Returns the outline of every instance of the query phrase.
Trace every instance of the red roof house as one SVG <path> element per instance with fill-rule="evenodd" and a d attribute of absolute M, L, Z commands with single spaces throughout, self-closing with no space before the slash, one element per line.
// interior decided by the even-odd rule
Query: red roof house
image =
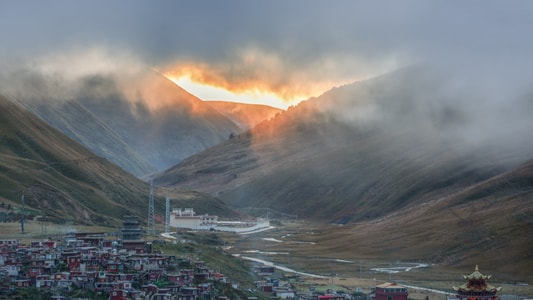
<path fill-rule="evenodd" d="M 407 288 L 401 285 L 394 283 L 382 283 L 384 284 L 377 285 L 375 291 L 375 300 L 408 300 L 408 295 Z"/>

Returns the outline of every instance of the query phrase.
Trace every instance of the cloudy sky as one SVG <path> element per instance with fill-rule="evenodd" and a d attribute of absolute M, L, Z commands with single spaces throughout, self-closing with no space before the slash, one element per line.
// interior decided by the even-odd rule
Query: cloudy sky
<path fill-rule="evenodd" d="M 0 1 L 0 67 L 23 65 L 74 73 L 144 65 L 156 69 L 184 85 L 202 98 L 223 97 L 221 93 L 209 94 L 208 86 L 217 87 L 251 99 L 260 94 L 271 96 L 270 105 L 283 106 L 311 96 L 315 96 L 334 86 L 378 75 L 410 64 L 431 61 L 475 75 L 483 74 L 492 82 L 530 83 L 524 78 L 531 78 L 533 43 L 533 2 L 529 1 L 248 1 L 137 1 L 53 1 Z"/>

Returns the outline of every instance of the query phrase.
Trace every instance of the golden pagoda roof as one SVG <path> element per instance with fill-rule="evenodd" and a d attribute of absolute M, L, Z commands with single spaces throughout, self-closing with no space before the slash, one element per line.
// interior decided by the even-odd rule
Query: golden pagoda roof
<path fill-rule="evenodd" d="M 463 278 L 469 280 L 473 279 L 476 280 L 487 280 L 491 278 L 493 276 L 491 275 L 485 275 L 480 272 L 479 271 L 478 265 L 476 265 L 474 272 L 473 272 L 469 275 L 463 275 Z"/>
<path fill-rule="evenodd" d="M 468 283 L 466 283 L 460 286 L 454 286 L 451 288 L 455 291 L 460 292 L 458 291 L 465 292 L 497 292 L 501 291 L 502 287 L 496 287 L 492 285 L 488 284 L 487 284 L 483 286 L 473 286 Z"/>
<path fill-rule="evenodd" d="M 491 278 L 491 275 L 485 275 L 480 272 L 478 266 L 476 265 L 474 272 L 469 275 L 463 275 L 464 279 L 468 280 L 467 282 L 459 286 L 454 286 L 452 287 L 454 291 L 463 292 L 494 292 L 492 293 L 499 292 L 503 287 L 496 287 L 485 282 L 487 280 Z"/>

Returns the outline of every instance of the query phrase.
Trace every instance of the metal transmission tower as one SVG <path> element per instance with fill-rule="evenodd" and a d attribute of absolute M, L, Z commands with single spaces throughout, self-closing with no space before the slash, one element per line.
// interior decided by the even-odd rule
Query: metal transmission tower
<path fill-rule="evenodd" d="M 168 196 L 166 196 L 166 205 L 165 222 L 165 233 L 169 233 L 170 231 L 170 200 Z"/>
<path fill-rule="evenodd" d="M 155 230 L 154 228 L 155 224 L 154 217 L 154 206 L 153 187 L 153 180 L 151 180 L 150 185 L 150 189 L 149 202 L 148 211 L 147 230 L 147 235 L 153 235 L 155 234 Z"/>

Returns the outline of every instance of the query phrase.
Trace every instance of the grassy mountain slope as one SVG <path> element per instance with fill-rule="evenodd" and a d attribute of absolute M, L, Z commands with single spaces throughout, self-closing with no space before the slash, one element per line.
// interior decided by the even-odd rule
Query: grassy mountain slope
<path fill-rule="evenodd" d="M 336 88 L 317 98 L 310 99 L 232 139 L 187 159 L 175 167 L 157 175 L 155 182 L 163 185 L 194 189 L 215 194 L 230 204 L 241 207 L 269 207 L 316 220 L 342 223 L 377 218 L 412 204 L 420 203 L 456 192 L 507 170 L 530 157 L 532 148 L 528 141 L 516 143 L 512 138 L 518 134 L 526 134 L 527 126 L 508 127 L 514 135 L 491 136 L 492 132 L 477 132 L 487 124 L 478 120 L 477 110 L 461 103 L 470 97 L 468 89 L 457 91 L 456 84 L 444 74 L 421 68 L 411 68 L 370 80 Z M 528 119 L 524 111 L 514 119 Z"/>
<path fill-rule="evenodd" d="M 77 101 L 73 100 L 64 102 L 62 101 L 57 103 L 44 101 L 42 104 L 34 104 L 27 107 L 47 122 L 81 144 L 86 146 L 97 155 L 108 158 L 118 165 L 127 170 L 131 173 L 138 176 L 156 171 L 145 159 L 124 141 L 122 137 L 115 132 L 95 115 L 80 103 Z"/>
<path fill-rule="evenodd" d="M 489 267 L 498 271 L 498 276 L 507 280 L 528 280 L 533 263 L 532 233 L 533 193 L 533 153 L 530 116 L 533 106 L 529 95 L 508 95 L 502 99 L 491 98 L 490 93 L 479 93 L 471 89 L 471 83 L 458 82 L 448 75 L 419 68 L 411 68 L 374 79 L 334 89 L 317 98 L 313 98 L 234 138 L 189 158 L 155 177 L 155 182 L 169 186 L 195 189 L 218 195 L 228 203 L 240 207 L 266 207 L 321 224 L 322 229 L 299 235 L 302 241 L 317 242 L 309 256 L 320 253 L 350 260 L 357 258 L 396 261 L 420 261 L 440 264 L 444 268 L 469 270 L 478 263 L 482 269 Z"/>
<path fill-rule="evenodd" d="M 533 163 L 529 162 L 511 171 L 497 175 L 456 193 L 428 201 L 422 205 L 414 205 L 377 220 L 324 230 L 321 234 L 305 237 L 322 245 L 325 252 L 333 252 L 345 257 L 386 257 L 392 261 L 399 259 L 416 261 L 420 260 L 433 262 L 442 265 L 457 268 L 468 269 L 477 264 L 485 268 L 489 267 L 498 271 L 498 278 L 532 280 L 530 271 L 533 267 L 533 239 L 530 234 L 533 230 Z"/>
<path fill-rule="evenodd" d="M 45 123 L 34 115 L 0 95 L 0 199 L 7 204 L 11 204 L 14 211 L 20 212 L 20 199 L 23 190 L 25 195 L 26 213 L 34 215 L 46 214 L 59 221 L 69 221 L 83 224 L 118 225 L 124 214 L 134 214 L 144 218 L 147 212 L 149 187 L 147 184 L 101 157 L 96 156 L 82 146 Z M 156 193 L 156 214 L 164 215 L 164 196 L 167 195 L 173 199 L 173 207 L 195 207 L 199 213 L 210 212 L 231 216 L 236 215 L 219 200 L 207 195 L 194 192 L 166 190 L 158 189 Z"/>
<path fill-rule="evenodd" d="M 17 79 L 28 84 L 23 88 L 4 87 L 13 97 L 49 123 L 96 153 L 106 158 L 139 177 L 144 176 L 157 170 L 163 170 L 191 155 L 228 138 L 231 132 L 237 132 L 238 128 L 233 122 L 204 102 L 193 96 L 158 73 L 147 69 L 123 74 L 112 73 L 88 75 L 73 79 L 66 79 L 59 76 L 32 73 L 19 75 Z"/>

